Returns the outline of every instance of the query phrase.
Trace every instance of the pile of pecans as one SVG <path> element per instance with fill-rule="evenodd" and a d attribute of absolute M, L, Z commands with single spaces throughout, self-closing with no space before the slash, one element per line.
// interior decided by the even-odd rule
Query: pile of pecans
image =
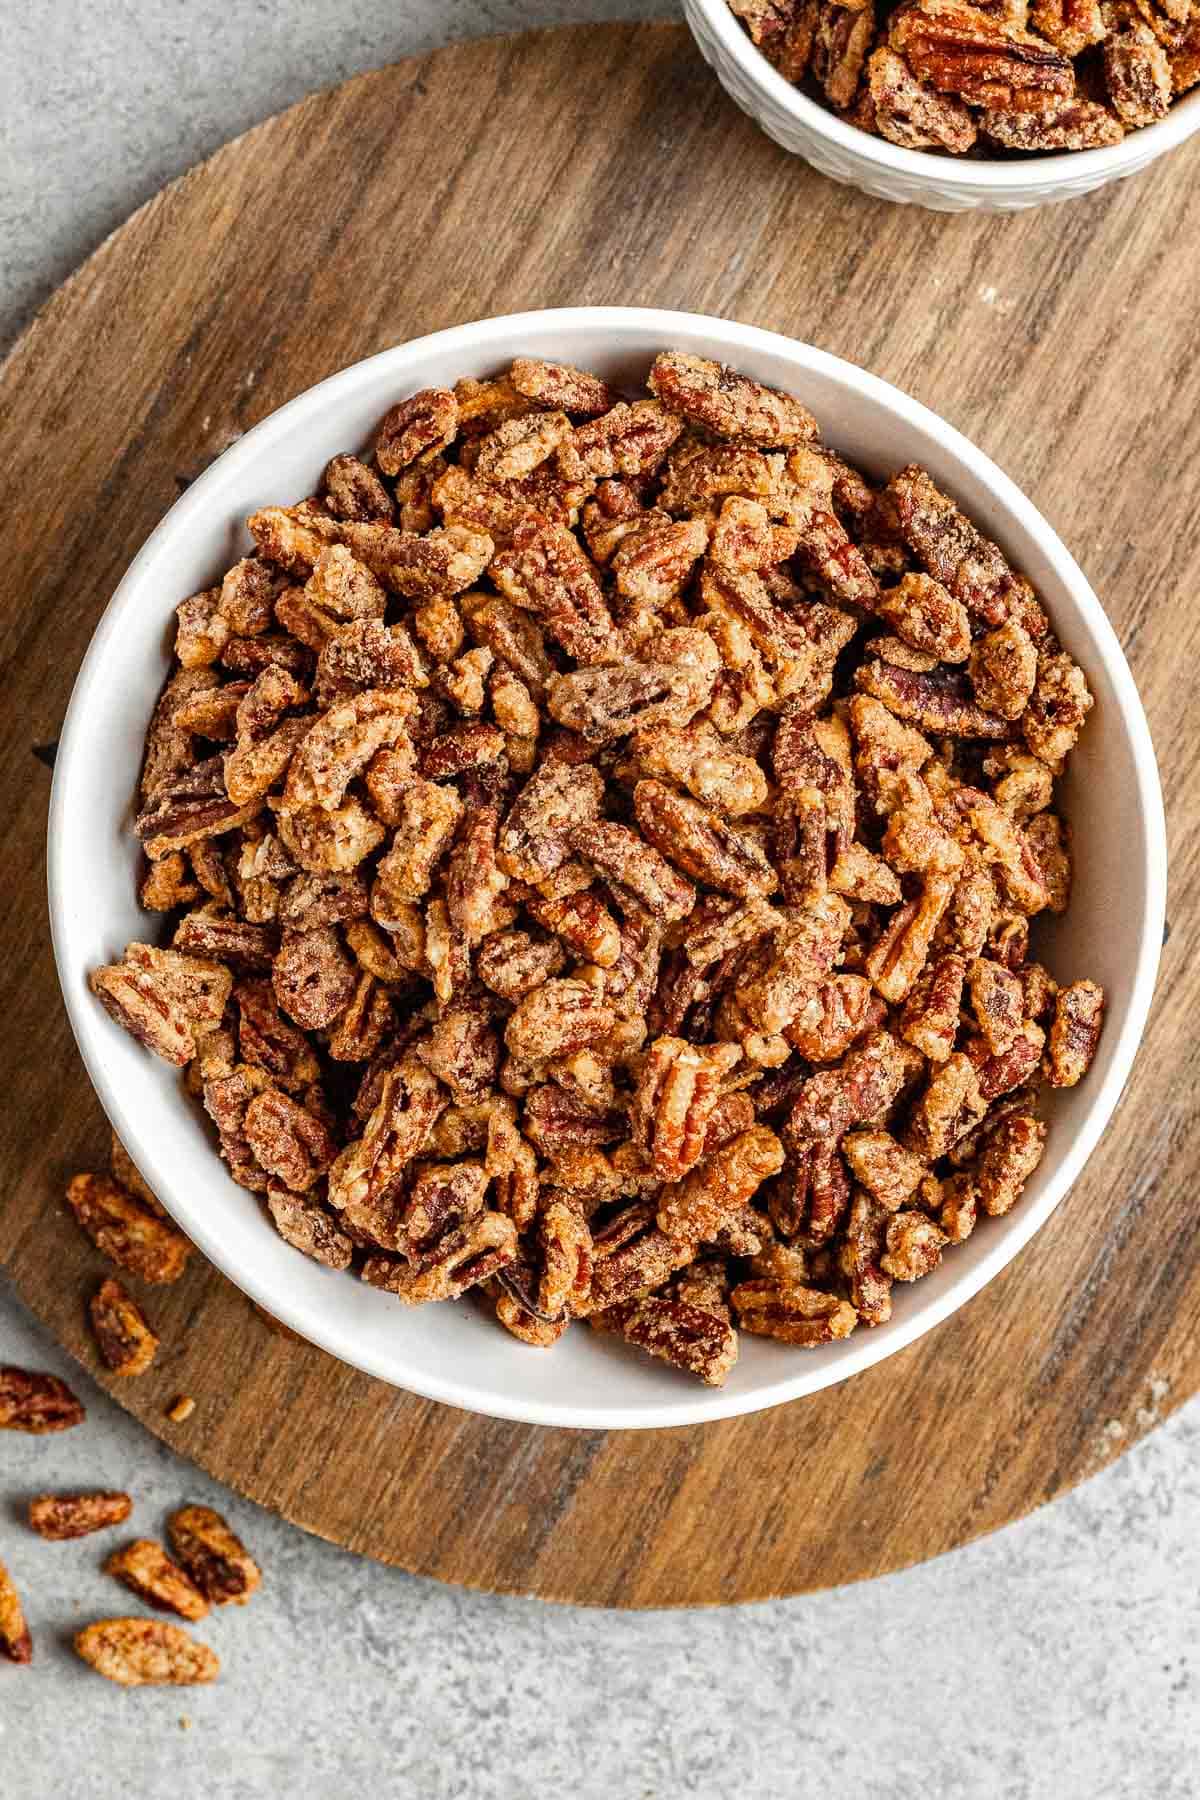
<path fill-rule="evenodd" d="M 1006 0 L 974 7 L 959 0 L 909 0 L 877 10 L 873 0 L 728 0 L 756 43 L 779 73 L 865 131 L 908 149 L 996 155 L 1006 152 L 1059 153 L 1120 143 L 1126 132 L 1165 118 L 1174 100 L 1200 82 L 1200 0 L 1032 0 Z"/>
<path fill-rule="evenodd" d="M 917 466 L 877 487 L 825 445 L 801 401 L 697 356 L 663 352 L 634 399 L 575 369 L 520 358 L 503 377 L 417 393 L 386 414 L 370 457 L 334 456 L 314 497 L 249 519 L 256 552 L 178 608 L 177 661 L 149 728 L 137 831 L 147 854 L 142 905 L 171 915 L 170 948 L 135 942 L 91 984 L 117 1021 L 175 1065 L 209 1114 L 233 1179 L 259 1196 L 284 1239 L 411 1305 L 475 1292 L 523 1342 L 550 1346 L 579 1318 L 718 1385 L 734 1363 L 741 1329 L 813 1346 L 888 1320 L 893 1284 L 926 1276 L 978 1220 L 1011 1208 L 1044 1150 L 1034 1085 L 1071 1086 L 1087 1071 L 1102 1026 L 1103 992 L 1088 980 L 1061 988 L 1029 953 L 1030 919 L 1068 905 L 1069 831 L 1052 806 L 1055 784 L 1093 702 L 1082 672 L 1058 643 L 1031 586 Z"/>

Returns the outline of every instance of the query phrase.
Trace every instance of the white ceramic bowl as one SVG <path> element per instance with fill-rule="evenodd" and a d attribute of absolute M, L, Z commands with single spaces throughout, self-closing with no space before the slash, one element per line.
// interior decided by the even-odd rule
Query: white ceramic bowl
<path fill-rule="evenodd" d="M 731 98 L 780 146 L 802 157 L 831 179 L 859 188 L 874 197 L 944 211 L 1011 211 L 1070 199 L 1135 173 L 1200 129 L 1200 87 L 1176 103 L 1164 121 L 1128 134 L 1120 144 L 1102 149 L 1018 159 L 985 161 L 907 150 L 856 128 L 798 90 L 772 67 L 724 0 L 683 0 L 684 13 L 700 50 Z"/>
<path fill-rule="evenodd" d="M 521 315 L 453 328 L 385 352 L 332 376 L 280 409 L 225 452 L 177 502 L 136 557 L 99 624 L 74 688 L 57 758 L 49 820 L 50 912 L 60 979 L 80 1050 L 106 1111 L 144 1176 L 205 1255 L 273 1315 L 347 1362 L 417 1393 L 486 1414 L 581 1428 L 669 1426 L 754 1411 L 830 1385 L 897 1352 L 958 1308 L 1004 1267 L 1065 1196 L 1099 1137 L 1127 1078 L 1150 1004 L 1162 935 L 1166 845 L 1155 760 L 1142 707 L 1114 633 L 1080 570 L 1036 509 L 986 457 L 935 415 L 879 379 L 817 349 L 733 322 L 644 309 L 584 308 Z M 207 1122 L 183 1093 L 177 1072 L 143 1050 L 106 1016 L 86 987 L 87 971 L 156 929 L 136 905 L 131 806 L 147 720 L 168 666 L 175 603 L 211 582 L 249 542 L 241 521 L 256 507 L 309 494 L 330 454 L 367 443 L 382 412 L 417 388 L 500 371 L 520 352 L 592 367 L 619 382 L 641 382 L 657 349 L 670 346 L 721 359 L 766 382 L 796 391 L 819 417 L 829 441 L 855 462 L 881 474 L 914 459 L 926 465 L 1037 585 L 1060 637 L 1086 669 L 1097 703 L 1072 766 L 1065 797 L 1079 858 L 1076 891 L 1067 922 L 1046 932 L 1041 953 L 1063 977 L 1088 974 L 1106 985 L 1110 1008 L 1096 1063 L 1083 1085 L 1051 1099 L 1048 1152 L 1020 1204 L 1006 1218 L 986 1222 L 928 1278 L 898 1291 L 891 1323 L 813 1352 L 743 1335 L 740 1360 L 723 1391 L 708 1390 L 662 1364 L 581 1328 L 548 1353 L 523 1346 L 468 1303 L 409 1310 L 350 1276 L 325 1270 L 286 1245 L 219 1161 Z"/>

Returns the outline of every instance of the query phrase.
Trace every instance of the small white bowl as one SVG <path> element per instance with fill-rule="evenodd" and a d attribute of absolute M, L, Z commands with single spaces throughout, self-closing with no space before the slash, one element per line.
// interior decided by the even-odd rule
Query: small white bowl
<path fill-rule="evenodd" d="M 49 908 L 60 980 L 80 1051 L 106 1111 L 144 1176 L 203 1253 L 274 1316 L 345 1361 L 408 1390 L 483 1414 L 585 1429 L 672 1426 L 742 1414 L 816 1391 L 896 1353 L 958 1308 L 1009 1262 L 1065 1195 L 1098 1140 L 1124 1085 L 1147 1017 L 1161 945 L 1166 863 L 1161 796 L 1147 722 L 1115 634 L 1079 568 L 1031 503 L 983 454 L 936 416 L 883 381 L 817 349 L 734 322 L 647 309 L 585 308 L 520 315 L 460 326 L 390 350 L 332 376 L 284 406 L 226 451 L 172 507 L 130 566 L 96 631 L 74 688 L 57 759 L 49 818 Z M 815 413 L 832 445 L 880 475 L 915 459 L 926 466 L 1034 582 L 1065 645 L 1086 669 L 1097 702 L 1071 769 L 1064 803 L 1074 831 L 1079 871 L 1070 913 L 1041 937 L 1041 954 L 1063 978 L 1088 974 L 1106 985 L 1110 1007 L 1095 1066 L 1080 1087 L 1051 1097 L 1048 1152 L 1020 1204 L 1005 1218 L 987 1221 L 926 1280 L 898 1290 L 892 1322 L 819 1350 L 798 1350 L 743 1334 L 740 1359 L 724 1389 L 717 1392 L 583 1327 L 546 1353 L 521 1345 L 469 1303 L 406 1309 L 389 1296 L 312 1263 L 277 1237 L 254 1198 L 229 1180 L 202 1112 L 184 1095 L 177 1072 L 143 1050 L 106 1016 L 87 988 L 87 971 L 157 931 L 135 902 L 138 849 L 129 827 L 146 723 L 168 667 L 175 603 L 210 582 L 249 544 L 242 521 L 256 507 L 308 495 L 330 454 L 365 443 L 392 402 L 424 386 L 502 371 L 515 354 L 535 354 L 597 370 L 621 383 L 641 383 L 655 351 L 667 346 L 718 358 L 761 380 L 796 392 Z"/>
<path fill-rule="evenodd" d="M 1160 123 L 1128 133 L 1122 142 L 1106 148 L 1053 155 L 985 161 L 909 150 L 862 131 L 807 96 L 774 69 L 724 0 L 683 0 L 684 12 L 699 49 L 732 99 L 780 146 L 800 156 L 829 177 L 881 199 L 943 211 L 1001 211 L 1018 210 L 1082 196 L 1107 183 L 1133 175 L 1200 129 L 1200 88 L 1180 99 Z"/>

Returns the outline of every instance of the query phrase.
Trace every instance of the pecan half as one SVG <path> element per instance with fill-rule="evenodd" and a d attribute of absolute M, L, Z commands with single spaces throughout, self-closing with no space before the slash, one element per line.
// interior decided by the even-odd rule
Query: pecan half
<path fill-rule="evenodd" d="M 215 1681 L 219 1672 L 219 1657 L 210 1649 L 195 1642 L 182 1627 L 147 1619 L 121 1618 L 97 1621 L 78 1632 L 73 1640 L 76 1652 L 94 1671 L 119 1685 L 129 1687 L 149 1685 L 198 1685 Z"/>
<path fill-rule="evenodd" d="M 85 1409 L 64 1381 L 49 1374 L 30 1371 L 11 1365 L 0 1366 L 0 1428 L 38 1435 L 69 1429 L 84 1421 Z"/>
<path fill-rule="evenodd" d="M 64 1541 L 82 1537 L 125 1522 L 132 1511 L 132 1500 L 128 1494 L 116 1490 L 60 1494 L 41 1494 L 29 1500 L 28 1521 L 33 1532 L 50 1541 Z"/>
<path fill-rule="evenodd" d="M 176 1557 L 207 1601 L 214 1605 L 245 1604 L 261 1584 L 261 1571 L 239 1539 L 219 1513 L 208 1507 L 191 1504 L 170 1514 L 167 1523 L 168 1535 Z"/>
<path fill-rule="evenodd" d="M 150 1327 L 143 1312 L 117 1280 L 109 1278 L 103 1281 L 89 1303 L 91 1324 L 103 1361 L 114 1374 L 125 1377 L 140 1375 L 149 1368 L 159 1347 L 159 1340 Z"/>

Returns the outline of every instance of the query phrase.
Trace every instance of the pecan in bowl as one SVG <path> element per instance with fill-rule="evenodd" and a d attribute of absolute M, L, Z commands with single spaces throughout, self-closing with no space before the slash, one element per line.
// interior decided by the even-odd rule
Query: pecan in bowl
<path fill-rule="evenodd" d="M 92 970 L 88 1032 L 186 1145 L 187 1193 L 107 1082 L 117 1128 L 189 1237 L 285 1321 L 405 1386 L 515 1417 L 655 1423 L 743 1410 L 835 1380 L 909 1340 L 1001 1265 L 1049 1211 L 1102 1124 L 1145 980 L 1105 1001 L 1115 968 L 1093 883 L 1111 875 L 1095 825 L 1092 668 L 1112 693 L 1112 652 L 1057 570 L 995 504 L 959 504 L 980 476 L 871 454 L 871 412 L 850 377 L 792 353 L 791 380 L 760 381 L 763 359 L 671 318 L 672 347 L 599 362 L 572 355 L 568 328 L 448 365 L 378 392 L 376 435 L 326 438 L 309 491 L 255 458 L 247 554 L 178 601 L 176 660 L 152 712 L 136 820 L 144 913 Z M 581 1370 L 604 1402 L 560 1397 Z M 1081 815 L 1088 852 L 1073 880 Z"/>

